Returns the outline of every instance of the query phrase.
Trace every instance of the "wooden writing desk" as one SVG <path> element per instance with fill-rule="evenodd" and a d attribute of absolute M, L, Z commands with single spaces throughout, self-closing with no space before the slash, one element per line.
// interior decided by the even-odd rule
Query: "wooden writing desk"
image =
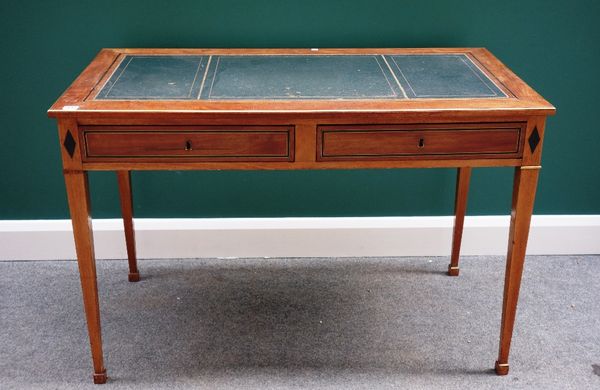
<path fill-rule="evenodd" d="M 130 170 L 261 170 L 447 167 L 458 169 L 453 242 L 448 274 L 456 277 L 471 167 L 515 166 L 512 207 L 500 335 L 500 347 L 495 369 L 500 376 L 509 373 L 508 357 L 541 158 L 545 120 L 555 109 L 483 48 L 468 49 L 303 49 L 281 50 L 104 49 L 49 110 L 49 116 L 57 118 L 67 192 L 73 227 L 94 368 L 94 383 L 104 383 L 107 378 L 103 358 L 87 171 L 112 170 L 117 171 L 129 262 L 129 281 L 139 281 L 135 250 L 130 175 Z"/>

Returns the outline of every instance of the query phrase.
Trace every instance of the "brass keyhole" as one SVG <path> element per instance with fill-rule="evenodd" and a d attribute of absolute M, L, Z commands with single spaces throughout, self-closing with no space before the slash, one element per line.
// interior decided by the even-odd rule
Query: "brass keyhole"
<path fill-rule="evenodd" d="M 185 143 L 185 150 L 188 151 L 192 150 L 192 142 L 189 140 L 188 139 Z"/>
<path fill-rule="evenodd" d="M 419 141 L 418 146 L 419 148 L 423 148 L 424 146 L 424 138 L 420 138 Z"/>

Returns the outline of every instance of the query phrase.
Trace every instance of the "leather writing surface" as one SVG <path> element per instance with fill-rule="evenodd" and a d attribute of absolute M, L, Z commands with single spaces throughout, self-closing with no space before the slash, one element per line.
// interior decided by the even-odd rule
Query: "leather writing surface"
<path fill-rule="evenodd" d="M 202 98 L 213 99 L 352 99 L 391 98 L 403 97 L 389 70 L 380 56 L 356 55 L 345 55 L 343 56 L 219 56 L 210 77 L 210 83 L 202 94 Z"/>
<path fill-rule="evenodd" d="M 465 54 L 453 55 L 438 55 L 401 55 L 387 56 L 406 93 L 409 98 L 476 98 L 505 97 L 504 93 L 496 86 L 489 79 Z"/>
<path fill-rule="evenodd" d="M 255 100 L 353 99 L 476 98 L 501 98 L 506 96 L 470 58 L 463 54 L 438 54 L 410 55 L 230 55 L 208 56 L 184 55 L 126 55 L 95 99 L 114 100 Z"/>
<path fill-rule="evenodd" d="M 96 98 L 99 99 L 154 100 L 180 99 L 184 100 L 196 99 L 201 85 L 200 81 L 209 56 L 184 56 L 180 55 L 158 56 L 126 56 Z"/>

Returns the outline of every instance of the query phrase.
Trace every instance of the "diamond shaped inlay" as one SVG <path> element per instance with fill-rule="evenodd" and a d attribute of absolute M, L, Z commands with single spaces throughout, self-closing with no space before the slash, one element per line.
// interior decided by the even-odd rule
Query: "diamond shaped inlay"
<path fill-rule="evenodd" d="M 540 138 L 537 128 L 536 126 L 528 139 L 528 141 L 530 148 L 532 154 L 535 150 L 538 144 L 539 144 Z"/>
<path fill-rule="evenodd" d="M 67 151 L 70 157 L 72 158 L 74 154 L 76 143 L 74 138 L 69 130 L 67 130 L 67 131 L 63 145 Z"/>

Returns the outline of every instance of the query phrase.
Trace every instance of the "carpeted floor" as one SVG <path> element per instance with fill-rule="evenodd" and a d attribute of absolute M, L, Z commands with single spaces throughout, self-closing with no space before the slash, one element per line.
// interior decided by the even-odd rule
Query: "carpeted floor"
<path fill-rule="evenodd" d="M 127 261 L 98 261 L 104 346 L 109 382 L 101 388 L 178 389 L 303 389 L 600 389 L 600 256 L 532 256 L 527 259 L 508 376 L 498 377 L 491 371 L 497 354 L 504 266 L 503 257 L 469 257 L 462 260 L 460 278 L 446 277 L 447 258 L 414 258 L 218 259 L 141 261 L 142 282 L 127 283 Z M 0 262 L 0 389 L 68 389 L 91 388 L 91 361 L 83 313 L 77 267 L 74 261 L 51 261 L 43 262 Z"/>

